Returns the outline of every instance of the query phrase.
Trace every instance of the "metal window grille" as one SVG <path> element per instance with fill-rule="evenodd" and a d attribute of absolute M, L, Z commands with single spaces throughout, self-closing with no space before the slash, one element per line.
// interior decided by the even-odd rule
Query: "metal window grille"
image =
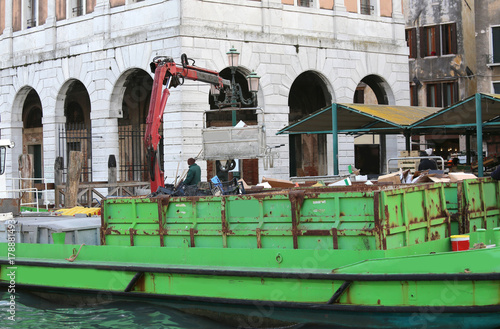
<path fill-rule="evenodd" d="M 298 6 L 308 7 L 312 7 L 313 5 L 313 0 L 298 0 L 297 5 L 298 3 Z"/>
<path fill-rule="evenodd" d="M 374 6 L 367 4 L 361 4 L 360 7 L 360 12 L 361 14 L 370 15 L 374 13 Z"/>
<path fill-rule="evenodd" d="M 79 6 L 72 8 L 72 12 L 74 17 L 77 16 L 82 16 L 83 14 L 83 6 Z"/>
<path fill-rule="evenodd" d="M 27 28 L 36 27 L 36 19 L 28 19 L 27 22 Z"/>
<path fill-rule="evenodd" d="M 64 164 L 63 173 L 63 180 L 67 182 L 67 171 L 70 151 L 81 151 L 83 154 L 83 161 L 81 175 L 81 182 L 92 182 L 92 142 L 91 129 L 86 127 L 83 123 L 69 123 L 58 126 L 59 155 L 57 155 L 64 159 L 63 164 Z"/>
<path fill-rule="evenodd" d="M 145 124 L 138 126 L 140 127 L 129 125 L 119 126 L 119 165 L 120 181 L 148 181 L 149 177 L 148 168 L 146 160 L 146 151 L 144 145 Z M 164 161 L 163 152 L 163 138 L 161 138 L 159 147 L 158 148 L 160 152 L 160 167 L 163 168 Z"/>

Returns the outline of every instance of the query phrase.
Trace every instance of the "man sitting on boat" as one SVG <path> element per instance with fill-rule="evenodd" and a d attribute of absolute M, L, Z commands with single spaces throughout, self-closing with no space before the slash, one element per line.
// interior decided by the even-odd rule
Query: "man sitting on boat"
<path fill-rule="evenodd" d="M 193 158 L 189 158 L 187 162 L 189 166 L 189 169 L 186 178 L 183 183 L 185 184 L 183 185 L 197 185 L 201 180 L 201 168 L 194 162 L 197 161 Z"/>

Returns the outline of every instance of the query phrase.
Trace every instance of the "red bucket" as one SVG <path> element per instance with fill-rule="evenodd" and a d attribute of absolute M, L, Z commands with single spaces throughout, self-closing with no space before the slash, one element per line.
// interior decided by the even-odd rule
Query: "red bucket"
<path fill-rule="evenodd" d="M 469 250 L 469 236 L 467 235 L 452 235 L 450 237 L 453 251 L 460 251 Z"/>

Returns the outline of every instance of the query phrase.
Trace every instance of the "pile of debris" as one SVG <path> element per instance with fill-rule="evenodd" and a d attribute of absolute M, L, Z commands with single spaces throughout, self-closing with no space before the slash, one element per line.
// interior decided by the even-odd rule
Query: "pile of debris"
<path fill-rule="evenodd" d="M 459 172 L 442 173 L 444 171 L 436 170 L 415 171 L 413 174 L 410 169 L 404 170 L 399 168 L 399 171 L 380 176 L 376 179 L 372 180 L 368 179 L 366 175 L 360 175 L 358 170 L 354 168 L 350 169 L 350 175 L 342 177 L 331 177 L 327 180 L 305 181 L 300 182 L 266 177 L 262 177 L 261 183 L 254 185 L 249 185 L 242 179 L 237 180 L 236 177 L 227 182 L 223 182 L 216 176 L 208 182 L 203 182 L 195 186 L 186 186 L 181 184 L 180 186 L 168 185 L 159 188 L 157 192 L 150 194 L 149 197 L 161 195 L 182 196 L 206 196 L 211 195 L 215 196 L 228 195 L 251 194 L 300 187 L 348 186 L 359 184 L 371 185 L 376 184 L 409 184 L 435 182 L 455 182 L 467 179 L 473 179 L 478 177 L 471 173 Z"/>
<path fill-rule="evenodd" d="M 455 182 L 460 181 L 466 179 L 473 179 L 478 177 L 471 173 L 457 172 L 442 173 L 442 171 L 427 170 L 423 171 L 417 171 L 413 174 L 408 170 L 404 170 L 400 169 L 399 171 L 384 175 L 378 177 L 377 183 L 402 184 L 424 183 L 431 182 Z"/>

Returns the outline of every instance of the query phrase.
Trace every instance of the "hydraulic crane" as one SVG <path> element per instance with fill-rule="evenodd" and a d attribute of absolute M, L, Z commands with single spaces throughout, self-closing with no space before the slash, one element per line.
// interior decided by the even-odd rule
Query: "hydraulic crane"
<path fill-rule="evenodd" d="M 160 169 L 159 160 L 158 147 L 160 139 L 159 128 L 162 122 L 162 119 L 167 100 L 170 94 L 169 89 L 174 88 L 184 83 L 185 79 L 205 82 L 210 84 L 220 91 L 224 90 L 227 95 L 231 92 L 231 82 L 220 77 L 218 72 L 194 66 L 189 64 L 186 54 L 182 54 L 181 59 L 181 65 L 175 63 L 171 57 L 161 56 L 155 57 L 150 64 L 151 71 L 154 73 L 154 79 L 148 115 L 146 122 L 147 125 L 144 140 L 145 147 L 147 152 L 147 160 L 149 168 L 151 191 L 154 192 L 160 187 L 164 187 L 164 172 Z"/>

